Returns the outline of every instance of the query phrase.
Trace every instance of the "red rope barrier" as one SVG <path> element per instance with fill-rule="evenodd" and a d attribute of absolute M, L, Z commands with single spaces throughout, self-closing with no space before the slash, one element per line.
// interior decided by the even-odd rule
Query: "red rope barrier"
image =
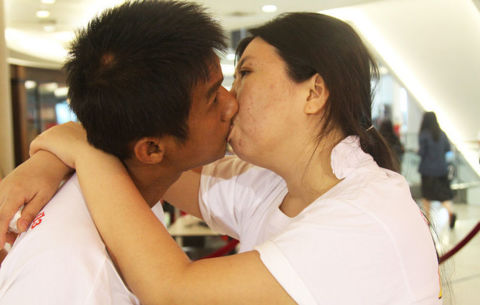
<path fill-rule="evenodd" d="M 231 239 L 227 244 L 214 252 L 202 258 L 210 258 L 222 256 L 226 255 L 235 249 L 236 245 L 240 242 L 239 241 L 235 239 Z"/>
<path fill-rule="evenodd" d="M 439 264 L 441 264 L 455 254 L 467 244 L 480 230 L 480 221 L 467 235 L 464 239 L 459 242 L 456 246 L 439 258 Z"/>

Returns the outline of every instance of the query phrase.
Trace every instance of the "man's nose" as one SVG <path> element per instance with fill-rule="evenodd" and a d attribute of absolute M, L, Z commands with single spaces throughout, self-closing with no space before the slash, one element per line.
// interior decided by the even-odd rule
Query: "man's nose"
<path fill-rule="evenodd" d="M 233 87 L 232 85 L 232 90 L 231 88 L 230 92 L 225 89 L 225 104 L 226 102 L 225 108 L 223 112 L 222 119 L 224 121 L 230 121 L 235 115 L 238 111 L 238 103 L 236 99 L 235 94 L 231 92 L 233 91 L 234 93 Z"/>
<path fill-rule="evenodd" d="M 232 84 L 232 86 L 229 92 L 232 96 L 236 97 L 236 88 L 235 84 Z"/>

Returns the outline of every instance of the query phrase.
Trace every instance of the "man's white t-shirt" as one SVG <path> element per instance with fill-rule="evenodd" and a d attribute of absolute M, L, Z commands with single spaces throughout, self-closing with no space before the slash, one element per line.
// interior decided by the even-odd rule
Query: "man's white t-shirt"
<path fill-rule="evenodd" d="M 0 304 L 5 305 L 94 305 L 123 305 L 140 304 L 137 298 L 128 290 L 114 266 L 99 235 L 86 206 L 76 175 L 73 175 L 57 193 L 48 204 L 37 216 L 27 231 L 18 237 L 11 250 L 0 267 Z M 162 207 L 160 203 L 151 208 L 160 220 L 164 220 Z"/>
<path fill-rule="evenodd" d="M 362 151 L 356 137 L 347 137 L 333 149 L 331 157 L 331 165 L 335 175 L 342 181 L 312 203 L 293 219 L 285 215 L 279 207 L 288 190 L 283 179 L 271 171 L 251 165 L 235 157 L 227 157 L 203 168 L 199 198 L 201 211 L 204 219 L 213 230 L 227 234 L 240 240 L 240 251 L 257 250 L 260 254 L 261 260 L 276 279 L 298 304 L 364 304 L 405 305 L 410 304 L 435 305 L 442 304 L 436 251 L 428 226 L 418 207 L 411 197 L 408 184 L 401 175 L 379 167 L 371 156 Z"/>

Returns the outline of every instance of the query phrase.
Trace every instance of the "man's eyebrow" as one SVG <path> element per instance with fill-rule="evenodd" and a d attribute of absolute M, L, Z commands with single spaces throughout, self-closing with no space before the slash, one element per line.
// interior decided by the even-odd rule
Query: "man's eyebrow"
<path fill-rule="evenodd" d="M 223 75 L 221 79 L 220 79 L 208 89 L 207 96 L 206 94 L 207 99 L 210 99 L 212 95 L 216 92 L 223 82 L 224 78 Z"/>

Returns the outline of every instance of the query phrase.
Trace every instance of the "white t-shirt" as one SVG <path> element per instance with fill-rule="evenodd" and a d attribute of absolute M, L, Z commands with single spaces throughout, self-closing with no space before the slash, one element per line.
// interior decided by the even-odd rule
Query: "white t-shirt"
<path fill-rule="evenodd" d="M 202 172 L 199 198 L 202 216 L 211 228 L 239 239 L 241 243 L 240 251 L 257 250 L 265 266 L 298 304 L 365 304 L 404 305 L 409 304 L 436 305 L 441 304 L 437 256 L 428 226 L 418 207 L 411 197 L 408 184 L 401 175 L 379 167 L 371 156 L 360 150 L 357 137 L 347 137 L 333 149 L 331 157 L 332 168 L 337 178 L 343 180 L 312 203 L 293 219 L 282 213 L 279 206 L 287 192 L 286 184 L 283 179 L 271 171 L 248 164 L 235 157 L 227 157 L 205 167 Z"/>
<path fill-rule="evenodd" d="M 128 290 L 114 266 L 107 252 L 104 244 L 94 225 L 83 198 L 76 174 L 58 191 L 49 203 L 37 216 L 27 231 L 19 236 L 0 268 L 0 304 L 5 305 L 94 305 L 123 305 L 140 304 L 137 298 Z M 157 204 L 152 209 L 159 219 L 163 221 L 163 210 L 161 204 Z"/>

